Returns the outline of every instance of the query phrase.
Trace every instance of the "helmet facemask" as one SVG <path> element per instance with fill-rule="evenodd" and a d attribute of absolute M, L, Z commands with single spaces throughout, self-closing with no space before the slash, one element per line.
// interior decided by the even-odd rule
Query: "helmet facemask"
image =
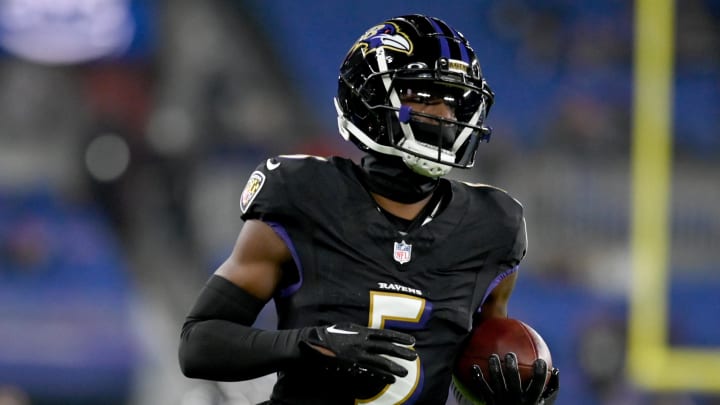
<path fill-rule="evenodd" d="M 489 141 L 490 129 L 482 126 L 486 113 L 485 98 L 477 87 L 424 78 L 405 79 L 398 76 L 393 81 L 391 92 L 399 94 L 400 106 L 393 102 L 394 97 L 390 97 L 391 113 L 386 115 L 393 123 L 389 136 L 396 148 L 403 152 L 403 159 L 410 168 L 429 177 L 436 177 L 444 175 L 453 167 L 469 168 L 473 166 L 475 153 L 480 141 Z M 415 110 L 408 105 L 409 102 L 429 105 L 439 103 L 445 104 L 452 112 L 452 117 L 442 117 Z"/>
<path fill-rule="evenodd" d="M 339 93 L 336 102 L 340 132 L 347 139 L 352 140 L 362 149 L 400 157 L 410 169 L 425 176 L 435 178 L 447 174 L 452 167 L 471 168 L 474 164 L 475 153 L 480 142 L 489 140 L 491 129 L 483 125 L 494 96 L 481 75 L 479 65 L 474 57 L 468 58 L 466 53 L 473 53 L 464 43 L 460 43 L 464 48 L 466 61 L 441 57 L 433 60 L 427 54 L 416 56 L 402 54 L 381 46 L 371 50 L 352 51 L 344 66 L 351 66 L 341 70 Z M 441 117 L 412 109 L 407 103 L 430 104 L 443 102 L 455 112 L 453 117 Z M 438 41 L 427 36 L 423 40 Z"/>

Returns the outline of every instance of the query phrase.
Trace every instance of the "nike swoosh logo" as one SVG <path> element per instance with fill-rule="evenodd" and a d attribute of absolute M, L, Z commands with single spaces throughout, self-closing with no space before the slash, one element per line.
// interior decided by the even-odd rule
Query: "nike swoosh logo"
<path fill-rule="evenodd" d="M 343 334 L 358 334 L 358 332 L 345 330 L 336 328 L 336 325 L 332 325 L 326 329 L 328 333 Z"/>
<path fill-rule="evenodd" d="M 266 166 L 269 171 L 271 171 L 275 169 L 280 166 L 280 161 L 276 161 L 272 158 L 271 158 L 266 161 Z"/>

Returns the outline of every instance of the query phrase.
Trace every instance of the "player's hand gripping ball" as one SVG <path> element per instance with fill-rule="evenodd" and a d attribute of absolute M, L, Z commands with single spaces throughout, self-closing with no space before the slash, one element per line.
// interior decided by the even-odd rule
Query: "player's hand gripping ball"
<path fill-rule="evenodd" d="M 551 354 L 549 348 L 541 336 L 531 327 L 520 320 L 509 318 L 489 318 L 474 328 L 456 360 L 454 367 L 454 382 L 461 395 L 475 403 L 498 404 L 541 404 L 548 393 L 550 380 L 555 375 L 553 385 L 557 379 L 557 371 L 553 369 Z"/>

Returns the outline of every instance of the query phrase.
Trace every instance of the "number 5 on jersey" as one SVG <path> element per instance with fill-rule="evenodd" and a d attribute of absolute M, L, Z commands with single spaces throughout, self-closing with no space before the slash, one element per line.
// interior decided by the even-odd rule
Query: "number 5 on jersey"
<path fill-rule="evenodd" d="M 372 328 L 384 328 L 386 320 L 401 323 L 407 323 L 409 329 L 417 329 L 422 319 L 426 309 L 426 299 L 419 297 L 397 293 L 370 291 L 370 306 L 368 326 Z M 394 384 L 388 385 L 374 397 L 362 400 L 356 400 L 356 404 L 381 405 L 391 405 L 404 403 L 413 395 L 419 384 L 421 377 L 421 359 L 419 357 L 412 361 L 395 358 L 391 359 L 408 370 L 408 375 L 402 378 L 398 378 Z"/>

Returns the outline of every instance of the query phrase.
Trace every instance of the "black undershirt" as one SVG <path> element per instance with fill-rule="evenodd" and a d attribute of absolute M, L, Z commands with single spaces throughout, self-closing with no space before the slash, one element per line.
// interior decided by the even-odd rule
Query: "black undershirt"
<path fill-rule="evenodd" d="M 422 225 L 428 217 L 438 215 L 447 204 L 448 200 L 448 189 L 439 182 L 439 186 L 436 188 L 432 197 L 416 217 L 412 219 L 408 219 L 396 216 L 378 205 L 378 210 L 394 225 L 402 232 L 408 232 L 413 229 Z"/>
<path fill-rule="evenodd" d="M 358 172 L 361 181 L 368 190 L 397 202 L 408 204 L 420 201 L 433 193 L 439 184 L 440 179 L 423 176 L 414 172 L 406 166 L 400 157 L 377 154 L 367 154 L 362 158 Z"/>

